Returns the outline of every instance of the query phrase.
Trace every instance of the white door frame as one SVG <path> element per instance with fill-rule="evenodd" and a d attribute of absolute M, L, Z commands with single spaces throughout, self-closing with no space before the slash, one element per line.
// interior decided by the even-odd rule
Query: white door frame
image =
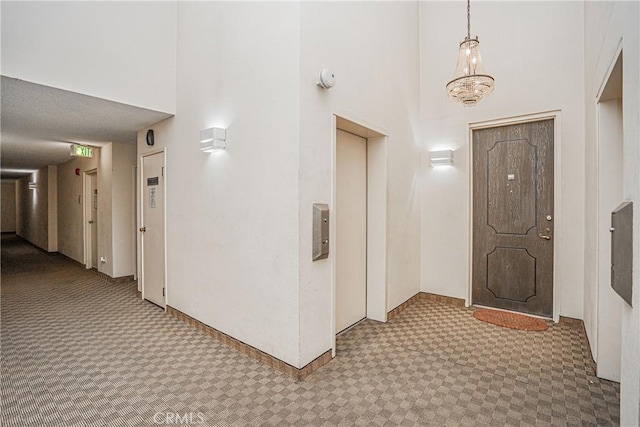
<path fill-rule="evenodd" d="M 83 201 L 82 205 L 83 229 L 84 259 L 85 269 L 92 269 L 92 240 L 90 226 L 88 222 L 91 216 L 90 211 L 92 202 L 91 185 L 90 181 L 92 175 L 96 175 L 96 182 L 97 180 L 97 168 L 86 171 L 83 172 L 83 189 L 82 194 Z M 97 221 L 95 225 L 97 228 Z"/>
<path fill-rule="evenodd" d="M 553 321 L 557 323 L 559 319 L 560 300 L 561 296 L 559 289 L 563 283 L 558 261 L 559 255 L 562 251 L 562 212 L 560 208 L 561 192 L 562 187 L 561 182 L 561 152 L 562 148 L 561 139 L 561 110 L 550 111 L 478 122 L 469 123 L 468 141 L 469 189 L 469 212 L 468 225 L 469 229 L 468 278 L 468 288 L 465 303 L 467 307 L 472 304 L 473 266 L 473 178 L 473 145 L 472 134 L 474 130 L 504 126 L 550 119 L 554 119 L 554 207 L 553 260 Z"/>
<path fill-rule="evenodd" d="M 609 354 L 601 350 L 603 334 L 611 331 L 601 331 L 602 326 L 600 312 L 604 305 L 612 304 L 611 298 L 602 297 L 602 285 L 609 291 L 613 292 L 609 283 L 602 283 L 601 278 L 602 269 L 606 268 L 606 272 L 610 271 L 610 259 L 603 260 L 601 256 L 601 249 L 604 244 L 601 238 L 603 221 L 609 224 L 610 216 L 602 217 L 601 213 L 603 198 L 601 184 L 606 173 L 602 167 L 602 154 L 603 148 L 607 143 L 602 141 L 601 134 L 603 130 L 603 115 L 602 108 L 607 108 L 602 104 L 616 100 L 605 99 L 607 95 L 605 91 L 612 77 L 618 60 L 623 59 L 623 41 L 621 37 L 606 72 L 601 82 L 595 99 L 596 105 L 596 173 L 597 177 L 595 192 L 596 198 L 595 261 L 595 310 L 593 334 L 593 357 L 596 362 L 596 374 L 599 378 L 603 378 L 613 381 L 620 382 L 620 354 L 616 354 L 619 359 L 611 364 L 611 347 L 607 348 Z M 624 156 L 624 125 L 621 136 L 621 149 Z M 620 202 L 625 200 L 622 185 L 620 189 L 621 194 Z M 624 108 L 620 112 L 622 121 L 624 124 Z M 617 300 L 619 307 L 623 305 L 622 300 Z M 621 171 L 621 177 L 624 182 L 624 171 Z M 625 80 L 623 75 L 621 75 L 621 82 Z M 622 69 L 619 73 L 624 74 Z"/>
<path fill-rule="evenodd" d="M 336 355 L 336 333 L 335 329 L 336 303 L 335 299 L 336 271 L 336 205 L 337 143 L 337 128 L 367 139 L 367 286 L 366 318 L 386 322 L 387 318 L 387 241 L 386 236 L 387 220 L 387 135 L 385 131 L 375 128 L 356 119 L 349 118 L 343 114 L 332 114 L 331 169 L 331 187 L 329 260 L 331 272 L 331 312 L 330 333 L 332 345 L 332 357 Z"/>
<path fill-rule="evenodd" d="M 139 233 L 137 225 L 137 187 L 136 183 L 137 177 L 137 165 L 132 163 L 132 205 L 133 209 L 132 228 L 132 232 L 135 237 L 133 240 L 133 252 L 134 270 L 133 279 L 138 280 L 138 238 L 137 238 Z"/>
<path fill-rule="evenodd" d="M 157 154 L 163 153 L 164 183 L 164 204 L 163 208 L 164 220 L 164 300 L 164 310 L 167 311 L 169 290 L 167 284 L 167 199 L 166 195 L 167 179 L 167 175 L 166 158 L 167 160 L 166 147 L 146 152 L 140 156 L 139 180 L 138 195 L 138 205 L 140 208 L 140 213 L 138 221 L 138 230 L 143 226 L 142 223 L 144 216 L 144 207 L 145 203 L 142 199 L 144 196 L 144 158 Z M 143 241 L 144 237 L 144 233 L 138 231 L 140 254 L 139 258 L 141 267 L 139 273 L 139 278 L 141 285 L 141 291 L 142 299 L 145 300 L 144 271 L 144 246 Z"/>

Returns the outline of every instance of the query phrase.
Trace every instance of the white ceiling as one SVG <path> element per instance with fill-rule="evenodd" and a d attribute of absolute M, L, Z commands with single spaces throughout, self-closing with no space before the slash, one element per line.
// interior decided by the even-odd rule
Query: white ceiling
<path fill-rule="evenodd" d="M 33 171 L 48 165 L 57 165 L 70 160 L 69 147 L 70 143 L 80 143 L 88 145 L 99 146 L 114 142 L 135 144 L 137 131 L 167 118 L 170 114 L 141 108 L 2 76 L 1 81 L 1 117 L 0 162 L 2 179 L 14 179 L 22 177 Z"/>

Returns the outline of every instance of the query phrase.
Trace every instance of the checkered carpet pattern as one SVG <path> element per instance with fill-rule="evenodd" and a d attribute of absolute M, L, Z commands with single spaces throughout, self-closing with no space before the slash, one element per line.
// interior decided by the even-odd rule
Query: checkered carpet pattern
<path fill-rule="evenodd" d="M 541 333 L 507 329 L 473 319 L 472 310 L 421 299 L 387 324 L 366 320 L 337 338 L 337 358 L 300 382 L 226 346 L 164 313 L 158 307 L 138 299 L 135 283 L 112 283 L 59 255 L 47 255 L 16 238 L 3 236 L 2 253 L 0 396 L 2 400 L 0 419 L 1 426 L 143 426 L 166 425 L 246 426 L 605 426 L 619 425 L 619 385 L 596 378 L 584 335 L 579 329 L 554 324 Z"/>

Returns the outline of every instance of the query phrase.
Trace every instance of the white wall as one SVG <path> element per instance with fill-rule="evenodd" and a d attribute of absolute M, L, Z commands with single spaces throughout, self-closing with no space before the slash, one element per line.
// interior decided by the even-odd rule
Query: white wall
<path fill-rule="evenodd" d="M 153 126 L 157 143 L 150 149 L 144 142 L 146 129 L 140 131 L 138 137 L 138 155 L 166 146 L 167 236 L 167 304 L 223 332 L 295 366 L 299 365 L 298 247 L 299 67 L 299 28 L 300 4 L 291 3 L 180 2 L 178 6 L 178 77 L 177 116 Z M 212 126 L 227 127 L 227 151 L 208 155 L 199 151 L 199 131 Z"/>
<path fill-rule="evenodd" d="M 36 246 L 50 252 L 57 250 L 57 236 L 50 236 L 50 232 L 54 231 L 57 227 L 56 208 L 50 207 L 50 190 L 55 194 L 58 190 L 50 188 L 50 176 L 55 173 L 55 166 L 49 166 L 40 169 L 28 176 L 16 181 L 16 233 Z M 36 190 L 29 190 L 29 182 L 36 182 Z"/>
<path fill-rule="evenodd" d="M 387 134 L 387 213 L 387 259 L 368 261 L 387 263 L 387 312 L 419 292 L 420 279 L 419 160 L 419 23 L 417 2 L 301 2 L 300 120 L 299 193 L 300 335 L 301 367 L 331 348 L 334 333 L 331 327 L 331 280 L 330 259 L 312 262 L 312 203 L 317 202 L 332 203 L 332 175 L 333 113 Z M 323 90 L 316 86 L 316 72 L 326 66 L 336 75 L 336 86 L 329 90 Z"/>
<path fill-rule="evenodd" d="M 175 59 L 177 2 L 164 1 L 160 2 L 2 2 L 2 75 L 159 111 L 175 113 L 176 57 Z"/>
<path fill-rule="evenodd" d="M 136 237 L 132 224 L 134 207 L 132 201 L 133 182 L 131 170 L 135 161 L 136 147 L 132 145 L 119 143 L 110 143 L 101 147 L 98 168 L 98 253 L 99 261 L 97 270 L 111 277 L 120 277 L 133 275 L 135 268 L 135 255 L 134 244 Z M 100 259 L 104 256 L 105 262 Z"/>
<path fill-rule="evenodd" d="M 85 263 L 84 255 L 83 202 L 83 173 L 97 168 L 100 150 L 94 149 L 94 158 L 75 158 L 58 166 L 58 173 L 57 177 L 58 185 L 58 197 L 57 201 L 58 213 L 58 251 L 70 258 L 80 263 Z M 75 174 L 75 168 L 80 169 L 80 175 Z"/>
<path fill-rule="evenodd" d="M 640 216 L 637 212 L 640 200 L 640 53 L 637 49 L 640 44 L 639 26 L 640 10 L 638 2 L 585 2 L 585 60 L 586 166 L 587 174 L 585 211 L 589 213 L 584 231 L 586 237 L 585 246 L 585 323 L 590 340 L 595 335 L 597 307 L 595 271 L 597 252 L 595 237 L 597 233 L 597 176 L 594 172 L 597 167 L 597 158 L 596 97 L 621 40 L 623 49 L 623 174 L 623 198 L 634 202 L 634 230 L 640 230 Z M 640 425 L 640 336 L 640 241 L 634 238 L 633 291 L 633 308 L 622 303 L 621 403 L 621 425 L 626 426 Z"/>
<path fill-rule="evenodd" d="M 111 181 L 112 189 L 112 253 L 111 257 L 113 266 L 112 277 L 120 277 L 133 275 L 135 268 L 135 243 L 136 233 L 134 229 L 134 215 L 135 205 L 132 197 L 134 189 L 133 171 L 136 161 L 136 146 L 129 144 L 113 143 L 112 169 L 113 173 Z"/>
<path fill-rule="evenodd" d="M 561 214 L 561 223 L 556 223 L 556 237 L 562 240 L 562 250 L 555 253 L 555 261 L 560 315 L 582 319 L 584 266 L 583 248 L 584 214 L 584 94 L 582 69 L 583 63 L 583 4 L 578 2 L 471 2 L 472 36 L 478 35 L 487 72 L 496 78 L 495 92 L 474 107 L 465 107 L 448 99 L 445 88 L 455 69 L 458 45 L 466 35 L 466 2 L 421 2 L 421 91 L 423 126 L 422 223 L 422 290 L 459 298 L 467 298 L 469 286 L 470 205 L 468 136 L 470 123 L 561 109 L 561 141 L 555 141 L 562 155 L 561 163 L 555 166 L 561 168 L 560 206 L 555 206 L 556 219 Z M 433 169 L 428 166 L 428 151 L 455 148 L 455 167 L 448 169 Z"/>
<path fill-rule="evenodd" d="M 1 226 L 1 232 L 16 232 L 16 182 L 13 180 L 9 181 L 1 181 L 1 198 L 0 202 L 1 216 L 0 222 Z"/>
<path fill-rule="evenodd" d="M 167 147 L 167 216 L 168 304 L 212 326 L 299 368 L 331 348 L 331 313 L 330 272 L 326 262 L 311 264 L 311 203 L 331 200 L 331 150 L 333 114 L 343 114 L 388 131 L 388 236 L 388 310 L 392 309 L 419 291 L 419 222 L 418 181 L 419 79 L 417 3 L 365 3 L 338 4 L 304 3 L 187 3 L 178 5 L 178 100 L 176 117 L 155 125 L 156 145 L 150 149 L 144 142 L 146 129 L 139 131 L 138 155 L 162 147 Z M 228 128 L 226 152 L 206 156 L 198 150 L 199 130 L 215 125 Z M 327 93 L 315 87 L 315 73 L 320 66 L 330 66 L 338 75 L 338 85 Z M 390 85 L 399 68 L 409 75 Z M 357 21 L 362 32 L 353 32 L 353 23 Z"/>
<path fill-rule="evenodd" d="M 420 259 L 418 197 L 419 72 L 417 3 L 344 4 L 304 3 L 93 3 L 3 5 L 3 74 L 35 82 L 152 109 L 180 114 L 156 126 L 157 146 L 167 146 L 168 283 L 169 305 L 295 366 L 302 366 L 331 347 L 329 268 L 310 264 L 310 203 L 330 198 L 332 114 L 341 114 L 383 130 L 388 134 L 387 284 L 387 309 L 391 309 L 419 291 Z M 107 166 L 118 157 L 113 146 L 105 146 L 99 162 L 99 254 L 108 260 L 98 268 L 107 275 L 118 275 L 115 244 L 118 225 L 109 215 L 119 209 L 113 205 L 119 172 Z M 203 155 L 197 148 L 199 130 L 214 125 L 228 127 L 228 150 L 220 155 Z M 339 85 L 328 95 L 315 88 L 315 73 L 320 66 L 331 66 L 338 74 Z M 140 154 L 149 149 L 143 142 L 145 129 L 139 135 Z M 300 328 L 304 328 L 304 344 L 299 343 Z M 173 105 L 176 84 L 181 89 Z M 363 32 L 352 31 L 356 22 Z"/>

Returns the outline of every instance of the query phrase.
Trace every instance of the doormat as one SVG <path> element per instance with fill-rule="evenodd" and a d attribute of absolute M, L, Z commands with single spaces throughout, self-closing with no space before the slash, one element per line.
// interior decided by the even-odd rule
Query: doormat
<path fill-rule="evenodd" d="M 495 310 L 483 309 L 479 309 L 474 311 L 473 315 L 476 319 L 496 325 L 517 330 L 534 331 L 543 331 L 548 329 L 548 325 L 543 321 L 539 319 L 524 315 Z"/>

